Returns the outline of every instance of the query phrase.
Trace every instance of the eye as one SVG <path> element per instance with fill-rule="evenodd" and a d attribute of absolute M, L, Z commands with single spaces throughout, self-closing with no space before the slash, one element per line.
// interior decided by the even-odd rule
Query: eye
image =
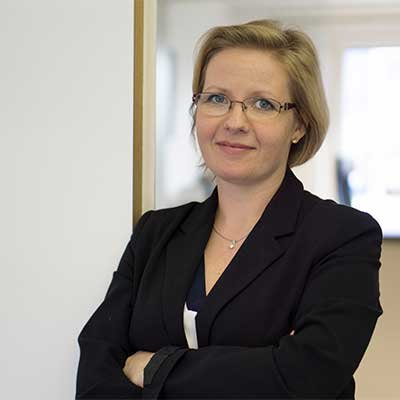
<path fill-rule="evenodd" d="M 206 96 L 205 101 L 206 103 L 221 104 L 227 104 L 228 102 L 227 97 L 221 94 L 207 94 L 207 98 Z"/>
<path fill-rule="evenodd" d="M 274 111 L 276 110 L 276 106 L 274 103 L 267 99 L 263 98 L 257 98 L 259 99 L 254 99 L 253 107 L 260 111 Z"/>

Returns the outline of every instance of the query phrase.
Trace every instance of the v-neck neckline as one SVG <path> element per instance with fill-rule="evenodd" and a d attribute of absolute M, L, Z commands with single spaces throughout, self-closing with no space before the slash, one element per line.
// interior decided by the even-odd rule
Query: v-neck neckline
<path fill-rule="evenodd" d="M 187 299 L 186 301 L 188 309 L 194 311 L 199 312 L 207 296 L 206 294 L 205 279 L 205 265 L 204 254 L 203 254 L 196 272 L 190 289 L 188 293 Z"/>

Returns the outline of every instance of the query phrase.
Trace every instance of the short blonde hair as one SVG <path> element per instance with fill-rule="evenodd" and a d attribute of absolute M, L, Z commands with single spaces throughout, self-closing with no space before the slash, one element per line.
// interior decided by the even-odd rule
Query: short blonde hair
<path fill-rule="evenodd" d="M 299 142 L 291 146 L 287 163 L 291 167 L 305 163 L 318 151 L 326 135 L 329 123 L 329 113 L 321 77 L 320 68 L 316 50 L 313 43 L 306 33 L 293 29 L 284 29 L 279 21 L 267 20 L 258 20 L 238 25 L 224 26 L 215 27 L 206 32 L 199 40 L 197 55 L 195 61 L 192 88 L 194 94 L 202 91 L 204 84 L 207 67 L 211 59 L 222 50 L 229 48 L 247 48 L 271 51 L 282 64 L 289 76 L 289 89 L 292 97 L 291 101 L 297 104 L 296 108 L 299 121 L 305 126 L 305 134 Z M 194 132 L 195 122 L 195 115 L 192 108 L 193 123 L 191 132 Z"/>

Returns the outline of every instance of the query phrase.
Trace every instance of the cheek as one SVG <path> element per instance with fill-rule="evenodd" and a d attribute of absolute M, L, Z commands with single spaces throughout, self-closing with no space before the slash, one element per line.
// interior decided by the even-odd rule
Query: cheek
<path fill-rule="evenodd" d="M 260 135 L 258 135 L 258 139 L 261 146 L 265 151 L 277 153 L 285 153 L 289 151 L 291 143 L 291 139 L 293 131 L 287 127 L 270 127 L 270 129 L 264 129 Z"/>
<path fill-rule="evenodd" d="M 197 139 L 200 145 L 204 144 L 208 141 L 209 141 L 213 139 L 216 128 L 215 124 L 210 120 L 202 118 L 197 118 L 196 121 L 195 125 L 195 129 L 197 137 Z"/>

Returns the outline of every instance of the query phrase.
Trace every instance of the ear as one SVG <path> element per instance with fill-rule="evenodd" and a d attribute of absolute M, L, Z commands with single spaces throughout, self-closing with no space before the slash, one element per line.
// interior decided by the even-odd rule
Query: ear
<path fill-rule="evenodd" d="M 291 140 L 293 144 L 297 144 L 305 134 L 306 133 L 306 129 L 304 125 L 305 124 L 299 123 L 301 122 L 296 122 L 296 125 L 294 130 L 292 136 Z"/>

